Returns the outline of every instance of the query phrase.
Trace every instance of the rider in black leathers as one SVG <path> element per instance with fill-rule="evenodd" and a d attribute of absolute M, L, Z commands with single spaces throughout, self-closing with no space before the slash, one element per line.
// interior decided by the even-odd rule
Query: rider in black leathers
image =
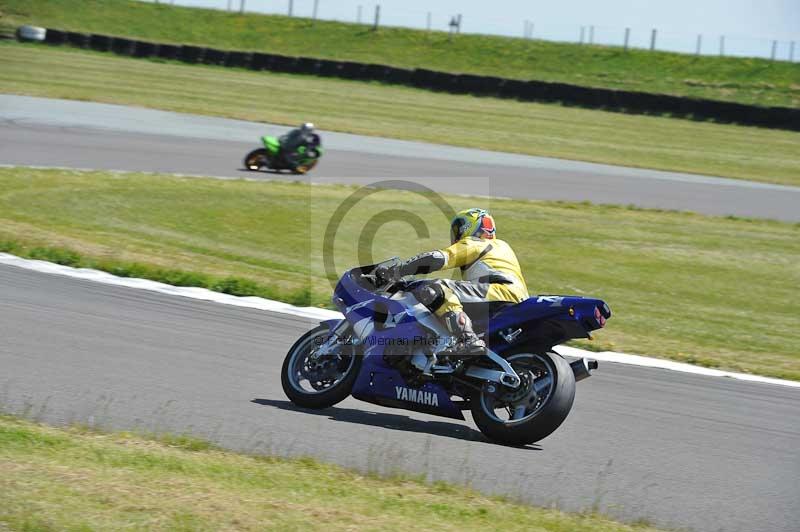
<path fill-rule="evenodd" d="M 314 125 L 311 123 L 304 123 L 298 128 L 292 130 L 279 138 L 282 154 L 287 163 L 292 167 L 299 165 L 301 159 L 299 149 L 302 147 L 311 148 L 319 145 L 319 137 L 314 131 Z"/>

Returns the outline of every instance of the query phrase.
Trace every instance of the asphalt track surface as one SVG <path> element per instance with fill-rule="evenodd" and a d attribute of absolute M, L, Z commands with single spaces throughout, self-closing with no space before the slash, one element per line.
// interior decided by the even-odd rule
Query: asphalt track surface
<path fill-rule="evenodd" d="M 290 455 L 311 455 L 343 465 L 383 473 L 400 470 L 471 485 L 486 492 L 508 494 L 539 505 L 554 505 L 567 510 L 587 510 L 594 506 L 623 520 L 646 518 L 659 525 L 709 531 L 796 531 L 800 513 L 797 491 L 800 468 L 800 390 L 607 363 L 590 379 L 579 384 L 575 405 L 565 424 L 550 437 L 528 448 L 508 448 L 489 443 L 475 429 L 468 414 L 466 423 L 380 407 L 349 399 L 325 411 L 306 411 L 289 404 L 280 387 L 280 366 L 291 343 L 315 323 L 301 318 L 96 283 L 8 266 L 0 266 L 0 402 L 7 409 L 56 424 L 82 422 L 109 429 L 185 432 L 241 451 Z"/>
<path fill-rule="evenodd" d="M 800 188 L 719 178 L 527 156 L 329 132 L 322 133 L 327 152 L 310 177 L 312 181 L 363 184 L 386 178 L 421 181 L 437 191 L 532 199 L 585 201 L 691 211 L 715 215 L 730 215 L 800 221 Z M 284 133 L 288 128 L 273 125 L 102 104 L 6 95 L 0 95 L 0 164 L 56 166 L 137 171 L 174 172 L 197 175 L 298 179 L 294 176 L 243 172 L 241 161 L 247 152 L 257 146 L 260 135 Z"/>

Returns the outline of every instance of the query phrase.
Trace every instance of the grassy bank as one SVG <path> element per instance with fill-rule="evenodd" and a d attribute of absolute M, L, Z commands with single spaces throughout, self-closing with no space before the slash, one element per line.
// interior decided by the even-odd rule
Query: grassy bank
<path fill-rule="evenodd" d="M 116 103 L 293 125 L 309 119 L 326 129 L 605 163 L 726 176 L 770 182 L 800 185 L 800 133 L 624 114 L 506 100 L 434 93 L 417 89 L 315 77 L 274 74 L 132 59 L 71 49 L 53 49 L 42 45 L 0 44 L 0 92 Z"/>
<path fill-rule="evenodd" d="M 800 379 L 800 333 L 795 322 L 800 310 L 794 291 L 800 284 L 800 225 L 594 205 L 502 200 L 469 200 L 461 197 L 447 199 L 456 209 L 476 204 L 489 205 L 498 221 L 501 236 L 514 245 L 533 293 L 592 295 L 607 300 L 615 314 L 608 327 L 597 335 L 601 347 L 792 379 Z M 163 271 L 190 285 L 193 278 L 206 279 L 206 286 L 245 295 L 252 293 L 308 304 L 324 304 L 332 291 L 323 268 L 322 240 L 328 218 L 352 191 L 352 187 L 182 178 L 136 174 L 115 174 L 0 168 L 0 241 L 5 249 L 18 253 L 121 273 L 164 280 Z M 412 193 L 379 192 L 344 217 L 333 248 L 338 271 L 356 264 L 397 255 L 408 256 L 446 243 L 448 222 L 438 210 Z M 373 243 L 358 242 L 370 218 L 387 208 L 418 215 L 429 225 L 430 238 L 416 238 L 406 223 L 395 221 L 378 228 Z"/>
<path fill-rule="evenodd" d="M 189 43 L 232 49 L 256 50 L 283 54 L 387 64 L 403 67 L 421 67 L 438 70 L 572 83 L 581 85 L 710 98 L 762 105 L 800 106 L 800 64 L 755 59 L 707 57 L 637 50 L 625 52 L 620 48 L 571 44 L 480 35 L 461 35 L 451 42 L 446 32 L 432 32 L 395 28 L 383 28 L 377 33 L 362 25 L 320 21 L 313 25 L 309 19 L 249 14 L 243 16 L 215 10 L 203 10 L 122 0 L 0 0 L 0 10 L 9 24 L 30 23 L 69 30 L 112 34 L 166 42 Z"/>
<path fill-rule="evenodd" d="M 468 489 L 407 479 L 378 479 L 307 459 L 293 460 L 245 456 L 221 451 L 187 438 L 147 439 L 124 433 L 104 434 L 85 430 L 51 428 L 0 415 L 0 529 L 9 530 L 349 530 L 483 530 L 496 527 L 506 530 L 549 531 L 642 531 L 655 529 L 644 526 L 627 526 L 598 515 L 571 515 L 555 510 L 533 508 L 498 498 L 484 497 Z"/>

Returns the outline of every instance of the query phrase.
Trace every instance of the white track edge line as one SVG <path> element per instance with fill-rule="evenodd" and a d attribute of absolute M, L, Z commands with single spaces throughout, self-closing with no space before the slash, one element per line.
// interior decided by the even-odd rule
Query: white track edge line
<path fill-rule="evenodd" d="M 39 260 L 26 259 L 10 254 L 0 252 L 0 263 L 42 273 L 59 275 L 112 285 L 151 291 L 169 295 L 216 302 L 226 305 L 256 309 L 318 320 L 338 319 L 343 316 L 337 311 L 314 307 L 298 307 L 285 303 L 258 297 L 242 297 L 225 294 L 199 287 L 179 287 L 145 279 L 121 277 L 95 269 L 75 268 Z M 573 357 L 586 357 L 601 361 L 651 368 L 655 368 L 713 377 L 725 377 L 744 381 L 800 388 L 800 382 L 713 369 L 668 360 L 609 351 L 595 352 L 562 345 L 554 349 L 562 355 Z"/>

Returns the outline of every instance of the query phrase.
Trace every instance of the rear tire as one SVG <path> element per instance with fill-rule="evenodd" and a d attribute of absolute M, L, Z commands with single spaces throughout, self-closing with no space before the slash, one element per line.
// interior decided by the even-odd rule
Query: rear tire
<path fill-rule="evenodd" d="M 302 360 L 298 361 L 298 357 L 307 357 L 316 344 L 315 342 L 328 337 L 331 333 L 327 326 L 321 325 L 300 337 L 290 349 L 285 358 L 281 372 L 281 383 L 285 394 L 296 405 L 307 408 L 316 409 L 322 409 L 335 405 L 349 396 L 360 370 L 362 359 L 360 351 L 353 346 L 341 345 L 341 349 L 348 348 L 352 349 L 351 353 L 341 356 L 351 356 L 352 360 L 341 380 L 332 385 L 328 389 L 313 392 L 303 390 L 292 376 L 297 371 L 298 365 Z"/>
<path fill-rule="evenodd" d="M 526 353 L 518 353 L 508 357 L 510 364 L 514 367 L 514 360 L 526 357 L 534 357 L 543 363 L 552 377 L 552 384 L 548 385 L 549 395 L 541 406 L 531 414 L 519 420 L 500 420 L 490 412 L 490 395 L 485 391 L 475 393 L 470 401 L 473 418 L 480 431 L 491 440 L 504 445 L 524 445 L 533 443 L 545 438 L 557 429 L 567 417 L 574 401 L 575 391 L 575 381 L 572 369 L 567 361 L 556 353 L 549 352 L 540 354 Z M 516 372 L 520 373 L 519 369 L 515 367 Z"/>
<path fill-rule="evenodd" d="M 244 159 L 243 164 L 246 169 L 252 171 L 258 171 L 262 169 L 269 168 L 269 159 L 267 150 L 263 148 L 252 150 Z"/>

